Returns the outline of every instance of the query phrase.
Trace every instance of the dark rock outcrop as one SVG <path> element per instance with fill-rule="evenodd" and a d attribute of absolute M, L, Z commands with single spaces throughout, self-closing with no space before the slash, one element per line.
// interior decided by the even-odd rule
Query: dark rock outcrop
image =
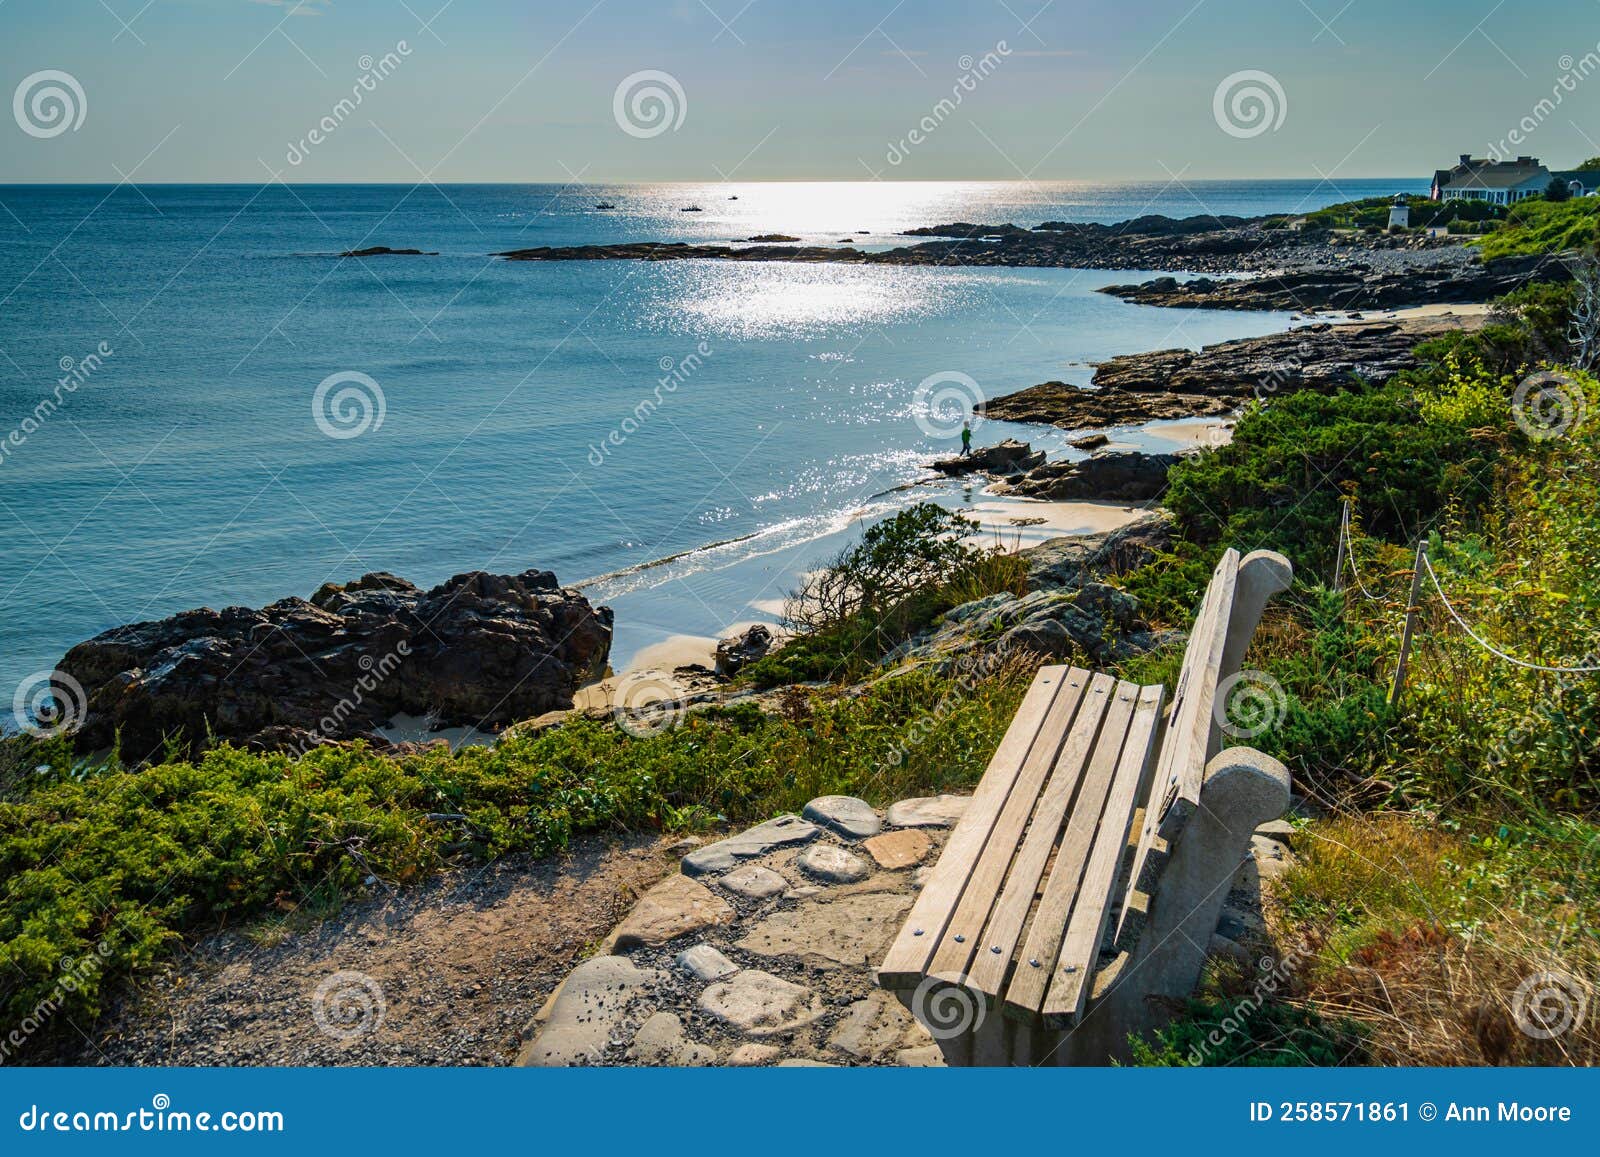
<path fill-rule="evenodd" d="M 1057 381 L 1051 381 L 988 401 L 983 407 L 984 416 L 1008 421 L 1057 425 L 1069 429 L 1097 429 L 1140 424 L 1154 420 L 1220 416 L 1232 413 L 1239 404 L 1236 398 L 1170 392 L 1142 392 L 1088 389 Z"/>
<path fill-rule="evenodd" d="M 970 672 L 992 666 L 1012 655 L 1025 654 L 1057 659 L 1074 658 L 1100 664 L 1129 657 L 1155 646 L 1156 638 L 1139 618 L 1137 599 L 1104 583 L 1087 582 L 1072 586 L 1036 590 L 1021 597 L 998 593 L 947 612 L 939 627 L 913 640 L 896 659 L 905 658 L 947 672 Z"/>
<path fill-rule="evenodd" d="M 1046 459 L 1045 451 L 1033 451 L 1031 444 L 1013 439 L 1007 439 L 999 443 L 976 449 L 970 454 L 937 461 L 929 464 L 929 468 L 950 476 L 955 476 L 978 472 L 1003 476 L 1023 473 L 1042 464 Z"/>
<path fill-rule="evenodd" d="M 719 640 L 715 652 L 715 670 L 717 674 L 730 677 L 736 674 L 746 666 L 764 657 L 774 646 L 774 636 L 766 625 L 754 624 L 741 633 Z"/>
<path fill-rule="evenodd" d="M 1156 509 L 1115 530 L 1098 534 L 1065 536 L 1048 540 L 1021 552 L 1028 565 L 1027 585 L 1030 590 L 1052 590 L 1117 577 L 1139 568 L 1170 548 L 1176 534 L 1174 517 L 1165 509 Z"/>
<path fill-rule="evenodd" d="M 1158 497 L 1166 490 L 1167 472 L 1180 458 L 1178 454 L 1151 454 L 1138 451 L 1107 451 L 1103 450 L 1077 462 L 1063 459 L 1038 465 L 1019 478 L 998 484 L 995 492 L 1023 497 L 1058 500 L 1095 499 L 1129 502 L 1147 501 Z"/>
<path fill-rule="evenodd" d="M 1421 304 L 1480 302 L 1505 294 L 1531 280 L 1567 280 L 1571 273 L 1561 261 L 1544 257 L 1507 258 L 1489 262 L 1449 260 L 1436 263 L 1416 263 L 1402 269 L 1374 269 L 1369 263 L 1355 262 L 1342 266 L 1284 270 L 1259 277 L 1220 281 L 1204 277 L 1182 282 L 1169 276 L 1137 284 L 1105 286 L 1101 291 L 1133 303 L 1171 307 L 1249 310 L 1342 310 L 1389 309 Z"/>
<path fill-rule="evenodd" d="M 612 612 L 561 586 L 549 571 L 530 570 L 518 575 L 463 573 L 426 592 L 392 574 L 372 573 L 344 586 L 325 584 L 311 599 L 287 598 L 259 610 L 242 607 L 189 610 L 163 620 L 115 628 L 70 649 L 58 668 L 83 686 L 88 701 L 78 740 L 85 749 L 104 748 L 119 738 L 125 755 L 138 760 L 158 751 L 168 736 L 198 745 L 208 734 L 261 747 L 298 749 L 321 742 L 366 737 L 398 713 L 428 716 L 440 726 L 496 727 L 570 705 L 574 690 L 604 670 L 612 638 Z"/>
<path fill-rule="evenodd" d="M 435 252 L 429 252 L 414 248 L 392 248 L 384 246 L 374 246 L 361 249 L 342 252 L 338 255 L 343 258 L 363 257 L 393 255 L 439 255 Z"/>
<path fill-rule="evenodd" d="M 1421 342 L 1456 329 L 1476 328 L 1482 320 L 1469 315 L 1397 321 L 1307 325 L 1281 333 L 1217 343 L 1198 350 L 1172 349 L 1113 357 L 1097 366 L 1089 389 L 1052 381 L 991 400 L 982 408 L 986 417 L 1012 421 L 1048 423 L 1070 429 L 1092 429 L 1173 418 L 1218 416 L 1231 413 L 1252 397 L 1265 398 L 1306 389 L 1328 391 L 1350 383 L 1356 377 L 1378 384 L 1417 364 L 1413 349 Z"/>

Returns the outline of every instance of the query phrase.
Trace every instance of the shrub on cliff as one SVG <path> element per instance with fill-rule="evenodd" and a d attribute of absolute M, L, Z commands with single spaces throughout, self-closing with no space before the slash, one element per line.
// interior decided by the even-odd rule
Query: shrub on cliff
<path fill-rule="evenodd" d="M 1503 225 L 1477 243 L 1485 260 L 1517 256 L 1552 254 L 1594 246 L 1600 239 L 1600 197 L 1582 197 L 1563 202 L 1534 199 L 1523 201 L 1509 209 Z"/>
<path fill-rule="evenodd" d="M 866 529 L 861 541 L 840 551 L 831 562 L 812 574 L 789 597 L 785 616 L 797 634 L 785 647 L 751 665 L 746 674 L 757 686 L 765 688 L 803 682 L 862 678 L 892 648 L 954 606 L 1004 590 L 1021 593 L 1027 564 L 1015 555 L 971 544 L 978 525 L 963 515 L 923 502 Z"/>

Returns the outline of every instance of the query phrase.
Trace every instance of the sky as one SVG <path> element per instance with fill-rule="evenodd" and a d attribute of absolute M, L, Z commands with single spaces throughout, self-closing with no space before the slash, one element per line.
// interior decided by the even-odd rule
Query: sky
<path fill-rule="evenodd" d="M 677 181 L 791 179 L 1022 180 L 1425 176 L 1464 152 L 1530 153 L 1559 168 L 1600 153 L 1600 1 L 1582 0 L 652 0 L 0 0 L 0 78 L 14 115 L 0 119 L 0 182 L 237 181 Z"/>

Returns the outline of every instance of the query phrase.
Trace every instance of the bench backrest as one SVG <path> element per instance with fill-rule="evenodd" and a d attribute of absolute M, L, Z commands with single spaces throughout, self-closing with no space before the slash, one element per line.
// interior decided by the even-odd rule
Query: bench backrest
<path fill-rule="evenodd" d="M 1166 857 L 1157 853 L 1177 839 L 1198 806 L 1208 760 L 1221 748 L 1224 709 L 1219 709 L 1218 696 L 1227 694 L 1223 684 L 1237 672 L 1269 598 L 1289 587 L 1293 570 L 1287 559 L 1275 552 L 1257 551 L 1241 559 L 1238 550 L 1228 548 L 1215 569 L 1194 624 L 1176 685 L 1164 733 L 1142 798 L 1146 800 L 1143 823 L 1118 926 L 1119 942 L 1128 926 L 1130 913 L 1140 910 L 1139 894 L 1152 894 Z"/>

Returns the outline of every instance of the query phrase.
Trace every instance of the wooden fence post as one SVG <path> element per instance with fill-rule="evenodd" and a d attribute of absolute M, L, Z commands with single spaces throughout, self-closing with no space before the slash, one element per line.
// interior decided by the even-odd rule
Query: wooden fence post
<path fill-rule="evenodd" d="M 1427 539 L 1419 540 L 1415 559 L 1412 579 L 1402 634 L 1399 658 L 1389 701 L 1390 706 L 1398 705 L 1406 675 L 1409 652 L 1412 641 L 1427 547 Z"/>

